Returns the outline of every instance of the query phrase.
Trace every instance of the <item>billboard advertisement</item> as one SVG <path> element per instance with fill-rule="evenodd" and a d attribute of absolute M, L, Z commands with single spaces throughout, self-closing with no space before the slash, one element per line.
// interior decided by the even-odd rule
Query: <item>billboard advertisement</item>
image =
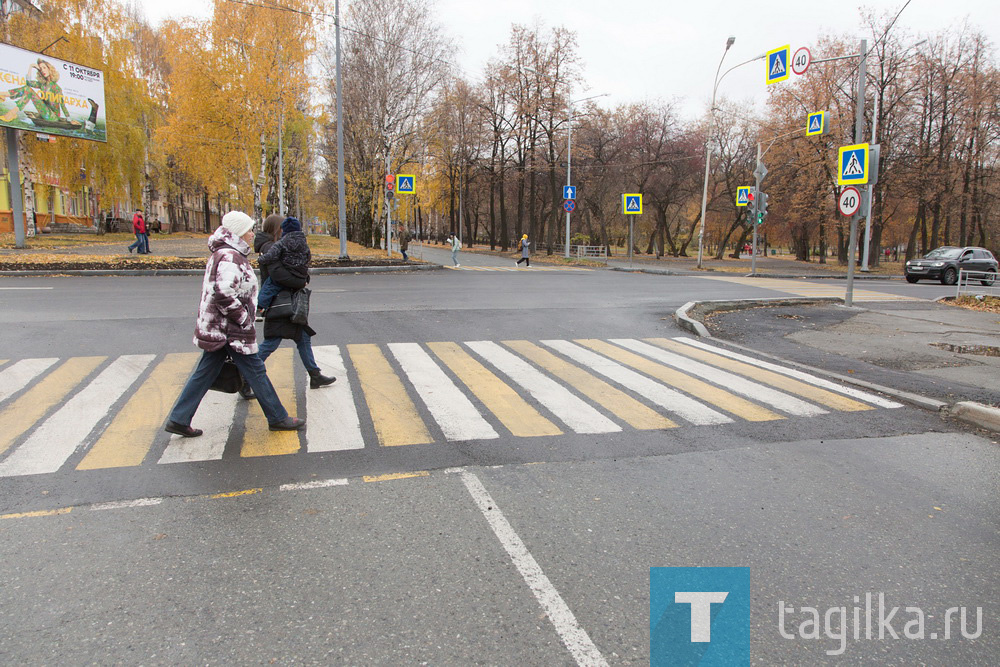
<path fill-rule="evenodd" d="M 107 138 L 103 71 L 0 43 L 0 126 L 59 136 L 106 142 Z"/>

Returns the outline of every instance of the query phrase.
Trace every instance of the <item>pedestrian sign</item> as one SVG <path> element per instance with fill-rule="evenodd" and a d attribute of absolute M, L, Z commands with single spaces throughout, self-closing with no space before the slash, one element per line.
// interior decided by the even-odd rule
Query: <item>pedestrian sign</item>
<path fill-rule="evenodd" d="M 623 212 L 627 215 L 631 214 L 633 215 L 642 214 L 642 194 L 623 194 Z"/>
<path fill-rule="evenodd" d="M 564 199 L 569 200 L 576 200 L 576 186 L 566 185 L 568 186 L 564 186 Z"/>
<path fill-rule="evenodd" d="M 868 182 L 869 170 L 869 144 L 863 143 L 839 148 L 838 173 L 838 185 L 863 185 Z"/>
<path fill-rule="evenodd" d="M 415 175 L 403 175 L 401 174 L 396 176 L 396 191 L 401 194 L 415 194 Z"/>
<path fill-rule="evenodd" d="M 806 133 L 807 136 L 823 135 L 827 133 L 827 121 L 828 115 L 826 111 L 813 113 L 808 115 Z"/>
<path fill-rule="evenodd" d="M 766 82 L 768 85 L 789 79 L 789 74 L 788 64 L 789 58 L 790 44 L 770 51 L 766 55 Z"/>
<path fill-rule="evenodd" d="M 753 199 L 750 193 L 753 186 L 738 186 L 737 191 L 737 198 L 736 205 L 739 207 L 747 206 Z"/>

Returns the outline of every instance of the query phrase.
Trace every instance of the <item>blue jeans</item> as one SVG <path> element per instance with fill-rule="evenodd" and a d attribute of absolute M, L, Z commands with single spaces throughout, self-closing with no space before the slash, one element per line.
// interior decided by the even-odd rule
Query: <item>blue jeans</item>
<path fill-rule="evenodd" d="M 300 358 L 307 371 L 311 372 L 319 372 L 320 370 L 313 353 L 311 342 L 311 337 L 303 330 L 299 339 L 296 344 Z M 259 346 L 259 357 L 264 362 L 280 345 L 283 338 L 279 337 L 265 338 Z"/>
<path fill-rule="evenodd" d="M 257 306 L 258 310 L 265 310 L 269 307 L 275 296 L 284 288 L 273 281 L 269 276 L 261 285 L 258 297 Z"/>
<path fill-rule="evenodd" d="M 145 247 L 144 235 L 138 232 L 135 233 L 136 241 L 128 247 L 129 251 L 137 249 L 139 254 L 143 254 Z"/>
<path fill-rule="evenodd" d="M 458 249 L 453 249 L 451 252 L 452 262 L 453 260 L 453 265 L 457 266 L 459 263 L 457 259 L 457 257 Z"/>
<path fill-rule="evenodd" d="M 147 232 L 142 235 L 143 247 L 141 251 L 145 254 L 150 254 L 149 237 L 149 233 Z"/>
<path fill-rule="evenodd" d="M 204 351 L 201 360 L 188 380 L 169 415 L 168 420 L 184 426 L 190 426 L 193 417 L 201 401 L 217 377 L 227 356 L 232 358 L 245 381 L 253 390 L 269 424 L 279 423 L 287 419 L 288 415 L 266 374 L 264 362 L 258 354 L 245 355 L 232 350 L 228 345 L 216 351 Z"/>

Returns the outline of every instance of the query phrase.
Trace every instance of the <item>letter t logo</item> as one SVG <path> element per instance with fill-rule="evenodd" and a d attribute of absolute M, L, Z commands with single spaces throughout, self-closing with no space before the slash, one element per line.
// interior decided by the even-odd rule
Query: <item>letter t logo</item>
<path fill-rule="evenodd" d="M 675 603 L 691 604 L 691 642 L 711 642 L 711 604 L 725 602 L 729 592 L 675 592 Z"/>

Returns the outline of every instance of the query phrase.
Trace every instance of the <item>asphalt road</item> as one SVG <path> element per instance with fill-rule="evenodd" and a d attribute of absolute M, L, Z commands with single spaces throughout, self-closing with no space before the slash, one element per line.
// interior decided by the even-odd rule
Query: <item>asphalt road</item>
<path fill-rule="evenodd" d="M 740 413 L 729 398 L 725 423 L 695 425 L 675 416 L 671 428 L 634 428 L 612 406 L 636 403 L 657 408 L 634 384 L 605 404 L 586 393 L 578 371 L 598 372 L 576 357 L 561 376 L 535 355 L 528 370 L 505 366 L 491 345 L 525 356 L 523 341 L 564 354 L 586 340 L 604 355 L 620 355 L 623 343 L 685 336 L 670 320 L 675 308 L 691 299 L 787 296 L 837 283 L 751 283 L 736 276 L 697 277 L 538 269 L 503 270 L 502 260 L 463 254 L 461 270 L 315 277 L 312 314 L 316 346 L 337 346 L 359 420 L 360 448 L 313 452 L 310 432 L 286 455 L 247 456 L 255 406 L 240 403 L 230 415 L 237 424 L 213 460 L 162 463 L 173 444 L 162 435 L 146 439 L 147 418 L 176 395 L 142 388 L 172 360 L 187 359 L 200 282 L 197 278 L 6 279 L 0 282 L 0 379 L 19 360 L 103 358 L 74 388 L 27 424 L 18 416 L 48 395 L 30 384 L 0 399 L 2 427 L 21 433 L 0 447 L 0 659 L 10 664 L 88 663 L 563 664 L 647 664 L 649 660 L 649 567 L 744 566 L 752 576 L 748 663 L 996 664 L 1000 659 L 997 620 L 997 442 L 913 407 L 887 407 L 864 395 L 864 409 L 831 408 L 811 415 Z M 433 358 L 498 437 L 464 440 L 448 434 L 441 410 L 406 354 L 440 349 L 431 343 L 458 343 L 515 388 L 527 406 L 514 425 L 443 356 Z M 798 637 L 799 615 L 785 625 L 797 638 L 781 637 L 777 606 L 850 609 L 868 593 L 884 593 L 888 604 L 924 609 L 927 639 L 848 639 L 843 655 L 830 655 L 840 641 Z M 20 474 L 39 461 L 19 453 L 34 445 L 66 448 L 43 438 L 66 406 L 84 406 L 54 433 L 72 433 L 74 416 L 92 426 L 54 472 Z M 390 391 L 395 376 L 414 404 L 405 432 L 426 426 L 429 442 L 386 446 L 393 433 L 372 391 Z M 125 357 L 149 359 L 122 391 L 86 401 L 96 373 Z M 84 464 L 120 424 L 135 428 L 115 443 L 141 447 L 138 463 L 105 467 Z M 983 607 L 983 631 L 977 639 L 929 637 L 942 631 L 946 608 Z M 287 381 L 286 394 L 319 427 L 308 407 L 316 397 L 297 362 L 271 371 Z M 939 291 L 936 286 L 864 281 L 862 297 L 925 298 Z M 557 426 L 559 433 L 518 436 L 510 428 L 528 427 L 530 409 Z M 545 391 L 529 391 L 515 379 L 532 369 L 546 371 Z M 603 433 L 572 424 L 596 405 L 596 417 L 613 423 Z M 639 364 L 639 375 L 665 382 L 664 370 Z M 710 380 L 711 392 L 737 387 Z M 747 371 L 755 383 L 765 377 L 756 367 Z"/>

